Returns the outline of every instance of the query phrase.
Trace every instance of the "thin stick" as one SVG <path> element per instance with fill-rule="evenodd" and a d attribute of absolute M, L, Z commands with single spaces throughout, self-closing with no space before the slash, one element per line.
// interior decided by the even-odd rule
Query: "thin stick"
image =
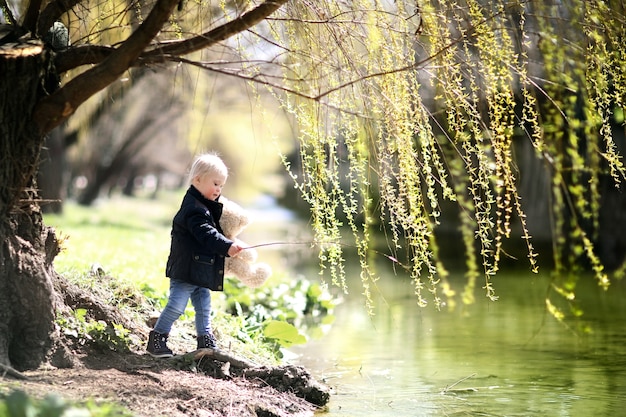
<path fill-rule="evenodd" d="M 457 381 L 451 385 L 445 387 L 441 392 L 443 394 L 450 390 L 455 386 L 464 381 L 475 376 L 476 374 L 477 373 L 473 373 Z"/>
<path fill-rule="evenodd" d="M 318 242 L 312 241 L 297 241 L 293 242 L 283 241 L 278 241 L 274 242 L 270 242 L 258 244 L 250 246 L 244 247 L 243 250 L 261 247 L 279 245 L 309 245 L 314 246 L 318 244 Z"/>
<path fill-rule="evenodd" d="M 306 241 L 295 241 L 291 242 L 287 241 L 277 241 L 271 242 L 263 243 L 245 247 L 243 250 L 268 246 L 281 245 L 308 245 L 312 246 L 329 245 L 338 245 L 343 247 L 347 247 L 351 248 L 358 249 L 356 246 L 344 243 L 336 242 L 328 242 Z M 408 272 L 411 272 L 411 268 L 408 266 L 403 264 L 396 258 L 392 256 L 374 249 L 368 249 L 368 250 L 386 258 L 401 267 Z"/>

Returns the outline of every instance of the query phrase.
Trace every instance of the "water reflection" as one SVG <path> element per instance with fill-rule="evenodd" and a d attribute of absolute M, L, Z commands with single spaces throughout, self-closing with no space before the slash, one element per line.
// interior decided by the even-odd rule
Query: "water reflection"
<path fill-rule="evenodd" d="M 336 320 L 331 331 L 321 339 L 294 350 L 302 355 L 299 361 L 334 388 L 334 393 L 325 416 L 614 416 L 626 413 L 626 307 L 621 303 L 626 291 L 619 284 L 604 294 L 591 283 L 584 293 L 585 318 L 593 321 L 594 333 L 582 337 L 569 330 L 546 314 L 543 299 L 548 281 L 538 276 L 502 274 L 495 284 L 500 298 L 498 302 L 479 301 L 474 305 L 451 312 L 417 307 L 409 281 L 392 276 L 381 279 L 376 301 L 376 316 L 368 317 L 361 295 L 351 295 L 336 309 Z M 358 283 L 351 290 L 358 293 Z"/>

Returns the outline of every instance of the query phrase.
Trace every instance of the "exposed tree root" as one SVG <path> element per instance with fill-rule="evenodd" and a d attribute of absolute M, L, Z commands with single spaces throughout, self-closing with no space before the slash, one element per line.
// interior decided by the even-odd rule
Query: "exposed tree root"
<path fill-rule="evenodd" d="M 239 358 L 219 350 L 205 349 L 200 349 L 174 359 L 186 363 L 193 362 L 198 369 L 215 378 L 228 379 L 235 377 L 241 377 L 250 380 L 257 380 L 281 392 L 290 392 L 312 404 L 320 407 L 326 405 L 330 398 L 330 389 L 313 378 L 305 368 L 293 365 L 279 366 L 259 366 L 245 359 Z"/>
<path fill-rule="evenodd" d="M 8 375 L 14 378 L 22 380 L 27 380 L 28 378 L 23 374 L 11 367 L 0 363 L 0 371 L 2 372 L 2 376 L 7 375 Z"/>

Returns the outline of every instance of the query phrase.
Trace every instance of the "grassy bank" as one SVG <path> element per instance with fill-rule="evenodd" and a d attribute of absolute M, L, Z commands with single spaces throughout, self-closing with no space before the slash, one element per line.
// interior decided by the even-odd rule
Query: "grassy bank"
<path fill-rule="evenodd" d="M 58 272 L 65 275 L 79 275 L 98 267 L 120 280 L 131 282 L 138 286 L 149 285 L 162 292 L 167 289 L 168 281 L 164 276 L 164 270 L 169 248 L 171 220 L 179 205 L 182 193 L 164 193 L 157 199 L 141 197 L 131 198 L 119 196 L 100 201 L 93 207 L 84 207 L 71 202 L 65 203 L 63 215 L 45 215 L 44 220 L 47 225 L 54 227 L 62 240 L 62 251 L 55 260 L 55 267 Z"/>
<path fill-rule="evenodd" d="M 163 192 L 158 199 L 139 197 L 132 198 L 120 196 L 100 201 L 93 207 L 83 207 L 70 202 L 65 204 L 63 215 L 46 215 L 44 219 L 46 224 L 55 228 L 62 241 L 63 250 L 55 260 L 55 268 L 60 274 L 81 285 L 110 295 L 110 303 L 117 303 L 116 294 L 139 292 L 148 300 L 154 315 L 158 315 L 166 303 L 169 280 L 163 275 L 169 249 L 171 220 L 179 206 L 183 192 Z M 213 322 L 224 343 L 247 356 L 255 356 L 281 358 L 281 348 L 306 341 L 305 334 L 317 334 L 332 321 L 333 299 L 317 284 L 283 269 L 278 261 L 271 262 L 275 273 L 260 289 L 247 288 L 234 278 L 226 279 L 225 292 L 212 292 L 212 298 L 214 315 Z M 172 338 L 188 344 L 193 332 L 193 309 L 189 303 L 185 316 L 174 328 Z M 269 237 L 267 227 L 262 227 L 265 239 Z M 101 280 L 102 274 L 113 279 Z M 145 312 L 149 307 L 144 306 L 140 309 Z"/>
<path fill-rule="evenodd" d="M 66 202 L 63 215 L 44 215 L 44 223 L 55 228 L 62 241 L 63 250 L 55 260 L 55 269 L 76 287 L 82 301 L 58 314 L 57 320 L 67 353 L 73 356 L 73 366 L 43 366 L 39 369 L 26 372 L 22 381 L 2 380 L 0 384 L 0 416 L 40 415 L 44 417 L 62 417 L 71 413 L 94 417 L 161 415 L 274 415 L 284 417 L 295 415 L 312 415 L 315 407 L 291 390 L 269 389 L 267 382 L 244 378 L 218 378 L 204 369 L 210 369 L 211 360 L 190 361 L 183 353 L 195 350 L 194 314 L 191 305 L 174 327 L 168 343 L 179 356 L 169 360 L 154 360 L 144 350 L 151 316 L 157 316 L 166 304 L 169 281 L 163 274 L 169 249 L 171 220 L 178 208 L 183 191 L 161 194 L 159 199 L 115 197 L 98 202 L 94 207 L 83 207 Z M 242 357 L 255 364 L 279 369 L 285 346 L 306 341 L 305 334 L 319 333 L 332 319 L 333 300 L 319 285 L 281 267 L 280 255 L 277 251 L 262 258 L 274 267 L 274 275 L 259 289 L 246 288 L 234 278 L 226 279 L 224 292 L 212 292 L 213 316 L 212 321 L 221 351 L 236 357 Z M 121 313 L 122 321 L 111 318 L 96 320 L 90 312 L 97 305 Z M 253 240 L 276 238 L 264 224 L 251 234 Z M 283 228 L 294 226 L 269 215 L 265 215 Z"/>

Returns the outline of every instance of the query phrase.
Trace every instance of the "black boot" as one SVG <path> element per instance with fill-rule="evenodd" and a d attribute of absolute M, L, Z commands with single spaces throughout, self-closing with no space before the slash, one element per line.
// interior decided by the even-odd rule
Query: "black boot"
<path fill-rule="evenodd" d="M 213 349 L 217 349 L 217 345 L 215 336 L 210 332 L 208 334 L 197 336 L 197 348 L 200 349 L 206 348 Z"/>
<path fill-rule="evenodd" d="M 168 348 L 166 343 L 168 338 L 168 334 L 162 334 L 154 331 L 150 331 L 149 335 L 149 339 L 147 347 L 147 352 L 152 356 L 156 358 L 168 358 L 173 356 L 173 352 Z"/>

